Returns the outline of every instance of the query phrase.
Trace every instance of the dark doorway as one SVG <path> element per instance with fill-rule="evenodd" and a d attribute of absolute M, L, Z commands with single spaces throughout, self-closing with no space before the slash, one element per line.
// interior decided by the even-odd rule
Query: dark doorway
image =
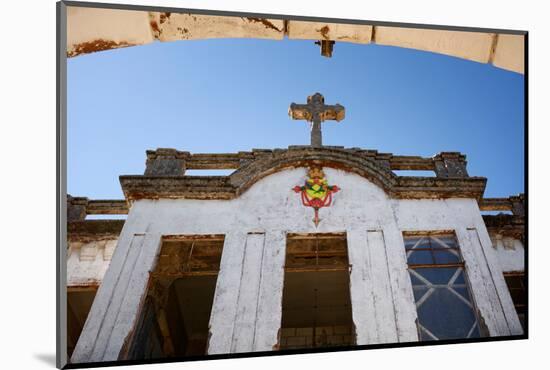
<path fill-rule="evenodd" d="M 527 293 L 525 281 L 525 276 L 524 272 L 505 272 L 504 274 L 505 280 L 507 285 L 519 319 L 524 332 L 525 333 L 526 326 L 527 302 Z"/>
<path fill-rule="evenodd" d="M 68 287 L 67 292 L 67 353 L 69 359 L 71 357 L 89 313 L 98 288 L 99 287 L 95 286 L 77 287 Z"/>
<path fill-rule="evenodd" d="M 209 323 L 223 246 L 223 236 L 167 237 L 163 243 L 156 268 L 151 274 L 146 302 L 143 308 L 128 355 L 129 359 L 144 359 L 195 356 L 202 356 L 207 354 Z"/>
<path fill-rule="evenodd" d="M 282 318 L 282 324 L 279 349 L 320 348 L 325 347 L 348 346 L 355 344 L 355 334 L 351 308 L 349 277 L 349 265 L 347 253 L 347 244 L 345 234 L 316 234 L 300 235 L 290 234 L 287 239 L 287 248 L 283 295 Z"/>

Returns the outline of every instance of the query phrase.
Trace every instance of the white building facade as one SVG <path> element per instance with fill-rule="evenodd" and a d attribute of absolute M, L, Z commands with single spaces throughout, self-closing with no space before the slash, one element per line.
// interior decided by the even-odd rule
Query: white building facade
<path fill-rule="evenodd" d="M 283 150 L 245 152 L 234 154 L 194 154 L 164 149 L 148 152 L 147 168 L 144 176 L 120 176 L 126 199 L 118 209 L 128 213 L 127 219 L 102 227 L 108 221 L 71 218 L 71 201 L 69 207 L 68 285 L 70 310 L 78 317 L 78 302 L 71 302 L 70 293 L 90 289 L 96 294 L 88 297 L 88 308 L 80 307 L 80 329 L 76 330 L 70 362 L 79 363 L 185 355 L 193 345 L 197 348 L 193 353 L 207 355 L 281 350 L 285 349 L 415 342 L 419 341 L 523 335 L 523 329 L 506 278 L 507 274 L 521 275 L 524 271 L 523 198 L 491 200 L 482 197 L 487 179 L 467 176 L 465 157 L 457 153 L 442 153 L 431 158 L 397 156 L 364 150 L 333 147 L 293 147 Z M 315 209 L 304 204 L 297 189 L 311 178 L 311 168 L 319 169 L 330 186 L 336 185 L 331 204 L 318 208 L 319 225 L 313 221 Z M 191 339 L 193 316 L 193 302 L 203 302 L 197 294 L 212 285 L 212 298 L 208 307 L 207 337 Z M 229 176 L 186 176 L 186 169 L 235 168 Z M 401 169 L 433 170 L 436 177 L 398 177 L 391 171 Z M 482 210 L 512 210 L 515 214 L 482 217 Z M 309 292 L 299 293 L 307 285 L 315 295 L 315 302 L 306 302 Z M 179 293 L 174 293 L 175 280 L 186 278 Z M 178 320 L 187 334 L 181 336 L 173 331 Z M 168 309 L 172 292 L 178 309 Z M 158 301 L 147 309 L 150 296 Z M 342 242 L 343 249 L 331 248 Z M 301 306 L 306 314 L 295 311 Z M 308 283 L 309 279 L 326 283 Z"/>

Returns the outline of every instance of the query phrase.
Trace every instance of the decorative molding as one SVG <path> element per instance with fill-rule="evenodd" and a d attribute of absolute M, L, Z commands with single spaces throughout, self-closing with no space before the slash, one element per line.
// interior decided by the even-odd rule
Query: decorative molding
<path fill-rule="evenodd" d="M 504 237 L 508 237 L 520 240 L 523 242 L 525 239 L 525 217 L 523 216 L 504 214 L 497 215 L 483 215 L 483 220 L 490 235 Z"/>
<path fill-rule="evenodd" d="M 125 222 L 123 219 L 119 220 L 93 220 L 73 221 L 69 221 L 67 225 L 67 237 L 70 242 L 79 241 L 84 242 L 102 240 L 110 240 L 118 238 L 119 235 Z"/>
<path fill-rule="evenodd" d="M 98 244 L 102 243 L 98 241 L 96 242 L 90 242 L 83 245 L 80 248 L 79 260 L 82 261 L 93 261 L 95 260 L 98 253 L 98 248 L 99 250 L 102 246 Z"/>
<path fill-rule="evenodd" d="M 235 166 L 239 155 L 239 167 L 230 176 L 176 176 L 154 175 L 149 176 L 131 175 L 120 176 L 120 182 L 127 201 L 139 199 L 179 198 L 192 199 L 232 199 L 237 197 L 262 178 L 285 169 L 316 166 L 339 169 L 357 174 L 367 179 L 380 187 L 393 198 L 418 199 L 448 198 L 455 197 L 481 199 L 486 185 L 486 177 L 468 177 L 465 171 L 465 157 L 458 153 L 446 153 L 464 164 L 464 170 L 447 171 L 444 177 L 408 177 L 395 175 L 392 171 L 392 163 L 397 163 L 396 168 L 435 169 L 435 160 L 413 157 L 404 157 L 400 160 L 390 154 L 381 154 L 376 151 L 362 150 L 357 148 L 292 146 L 287 149 L 263 150 L 254 150 L 250 153 L 243 153 L 228 155 L 228 160 Z M 185 152 L 176 152 L 175 157 L 190 158 L 195 157 Z M 201 168 L 218 168 L 213 166 L 209 167 L 202 161 Z M 228 162 L 222 159 L 222 167 L 227 168 Z M 149 150 L 148 158 L 153 155 Z M 186 163 L 186 168 L 193 168 Z"/>

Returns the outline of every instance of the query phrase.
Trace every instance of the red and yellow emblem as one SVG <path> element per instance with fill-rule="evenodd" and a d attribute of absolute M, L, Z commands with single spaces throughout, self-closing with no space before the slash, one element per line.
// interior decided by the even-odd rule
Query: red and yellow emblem
<path fill-rule="evenodd" d="M 320 208 L 330 206 L 332 202 L 332 194 L 337 192 L 341 189 L 335 185 L 329 185 L 321 168 L 317 167 L 310 167 L 308 174 L 308 179 L 306 179 L 304 186 L 297 186 L 292 189 L 297 193 L 301 193 L 301 199 L 304 206 L 310 207 L 314 208 L 315 214 L 314 221 L 316 228 L 321 220 L 318 218 L 318 212 Z"/>

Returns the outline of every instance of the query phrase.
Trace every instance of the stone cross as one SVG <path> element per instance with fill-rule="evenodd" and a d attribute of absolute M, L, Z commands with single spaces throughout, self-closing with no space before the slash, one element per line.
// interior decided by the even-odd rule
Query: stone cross
<path fill-rule="evenodd" d="M 299 104 L 291 103 L 289 110 L 289 114 L 293 119 L 300 120 L 305 120 L 310 122 L 311 132 L 311 146 L 316 147 L 322 147 L 322 140 L 321 123 L 326 120 L 333 120 L 340 121 L 345 118 L 345 109 L 341 104 L 331 105 L 324 105 L 324 97 L 319 93 L 314 93 L 316 94 L 307 97 L 307 104 Z"/>

